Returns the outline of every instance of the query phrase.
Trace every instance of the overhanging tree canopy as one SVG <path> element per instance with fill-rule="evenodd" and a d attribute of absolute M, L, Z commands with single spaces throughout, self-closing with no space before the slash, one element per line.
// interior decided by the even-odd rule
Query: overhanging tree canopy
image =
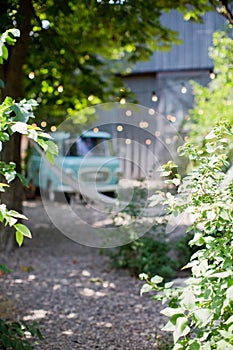
<path fill-rule="evenodd" d="M 116 73 L 127 73 L 131 63 L 139 60 L 148 59 L 153 51 L 159 49 L 169 49 L 172 43 L 179 42 L 178 34 L 163 26 L 160 21 L 160 17 L 163 11 L 174 9 L 183 12 L 187 19 L 199 19 L 204 12 L 210 9 L 210 4 L 206 1 L 158 1 L 150 0 L 146 2 L 142 0 L 114 1 L 85 0 L 81 1 L 62 1 L 6 0 L 1 2 L 0 31 L 16 26 L 21 30 L 21 37 L 11 50 L 8 62 L 4 66 L 1 76 L 5 82 L 5 88 L 2 96 L 9 95 L 16 99 L 23 96 L 37 98 L 41 106 L 37 114 L 42 117 L 47 116 L 52 123 L 60 123 L 60 117 L 91 104 L 95 104 L 101 101 L 114 101 L 119 95 L 119 90 L 122 85 L 121 81 L 116 77 Z"/>

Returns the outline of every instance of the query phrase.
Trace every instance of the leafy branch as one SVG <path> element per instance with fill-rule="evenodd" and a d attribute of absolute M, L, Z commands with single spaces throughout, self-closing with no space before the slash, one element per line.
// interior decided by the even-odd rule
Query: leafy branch
<path fill-rule="evenodd" d="M 2 151 L 3 143 L 10 140 L 10 137 L 15 133 L 19 133 L 26 136 L 39 144 L 46 153 L 47 158 L 51 161 L 54 161 L 54 157 L 58 151 L 56 145 L 51 140 L 51 136 L 48 134 L 43 132 L 39 127 L 28 124 L 29 118 L 35 118 L 33 110 L 38 104 L 35 100 L 28 100 L 24 99 L 19 102 L 15 102 L 11 97 L 6 97 L 2 104 L 0 106 L 0 152 Z M 27 219 L 24 215 L 12 210 L 8 210 L 4 203 L 0 205 L 0 222 L 4 223 L 4 224 L 15 228 L 16 240 L 21 247 L 24 237 L 31 238 L 31 233 L 26 226 L 18 222 L 20 220 Z M 0 161 L 0 173 L 7 183 L 0 183 L 0 192 L 4 192 L 9 187 L 9 183 L 14 180 L 17 175 L 23 184 L 27 186 L 27 182 L 23 175 L 16 172 L 16 164 L 12 162 L 6 164 L 4 161 Z M 16 40 L 14 37 L 18 37 L 20 34 L 19 30 L 15 29 L 9 29 L 0 36 L 0 64 L 3 63 L 3 59 L 7 60 L 8 54 L 6 44 L 13 45 Z"/>

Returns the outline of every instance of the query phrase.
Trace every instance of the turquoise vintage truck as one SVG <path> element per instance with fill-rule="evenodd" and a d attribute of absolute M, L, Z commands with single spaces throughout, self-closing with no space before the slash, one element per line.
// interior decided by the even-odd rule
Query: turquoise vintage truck
<path fill-rule="evenodd" d="M 27 167 L 27 175 L 28 181 L 41 191 L 47 194 L 49 200 L 53 201 L 63 193 L 68 201 L 72 198 L 74 194 L 79 192 L 79 184 L 83 189 L 93 186 L 98 192 L 113 196 L 115 192 L 121 173 L 120 159 L 113 155 L 112 138 L 109 133 L 100 131 L 96 132 L 90 130 L 78 135 L 74 135 L 64 132 L 56 132 L 52 134 L 53 140 L 58 145 L 59 154 L 55 159 L 55 164 L 51 165 L 43 156 L 39 148 L 34 146 L 32 148 Z"/>

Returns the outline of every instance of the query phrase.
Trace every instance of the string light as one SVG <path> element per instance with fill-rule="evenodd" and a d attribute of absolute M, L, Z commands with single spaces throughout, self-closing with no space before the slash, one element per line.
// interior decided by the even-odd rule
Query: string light
<path fill-rule="evenodd" d="M 167 120 L 171 121 L 172 122 L 176 122 L 176 117 L 172 115 L 167 115 Z"/>
<path fill-rule="evenodd" d="M 59 93 L 60 91 L 60 93 L 63 92 L 63 88 L 64 89 L 62 85 L 59 85 L 57 89 Z"/>
<path fill-rule="evenodd" d="M 118 125 L 117 127 L 117 131 L 120 132 L 124 131 L 123 130 L 123 126 L 122 125 Z"/>
<path fill-rule="evenodd" d="M 182 84 L 181 88 L 181 92 L 182 94 L 186 94 L 187 92 L 187 86 L 186 88 L 185 84 Z"/>
<path fill-rule="evenodd" d="M 93 130 L 94 133 L 98 133 L 99 132 L 99 128 L 97 127 L 96 126 Z"/>
<path fill-rule="evenodd" d="M 153 91 L 152 94 L 151 99 L 153 102 L 157 102 L 158 101 L 158 97 L 155 91 Z"/>
<path fill-rule="evenodd" d="M 35 73 L 33 71 L 28 74 L 29 79 L 34 79 L 35 77 Z"/>
<path fill-rule="evenodd" d="M 57 128 L 55 127 L 57 126 L 51 126 L 50 130 L 53 132 L 55 132 Z"/>
<path fill-rule="evenodd" d="M 132 116 L 132 111 L 131 110 L 127 110 L 125 114 L 127 114 L 125 115 L 129 117 Z"/>
<path fill-rule="evenodd" d="M 148 111 L 149 116 L 150 115 L 154 115 L 155 114 L 155 110 L 152 108 L 151 107 Z"/>
<path fill-rule="evenodd" d="M 47 122 L 46 121 L 42 121 L 41 123 L 41 127 L 45 128 L 47 126 Z"/>
<path fill-rule="evenodd" d="M 125 96 L 124 98 L 123 96 L 120 100 L 120 104 L 125 104 L 126 102 Z"/>
<path fill-rule="evenodd" d="M 141 121 L 139 124 L 140 128 L 148 128 L 149 125 L 148 122 L 144 121 Z"/>
<path fill-rule="evenodd" d="M 214 71 L 211 70 L 209 76 L 211 80 L 215 79 L 216 75 L 214 72 Z"/>

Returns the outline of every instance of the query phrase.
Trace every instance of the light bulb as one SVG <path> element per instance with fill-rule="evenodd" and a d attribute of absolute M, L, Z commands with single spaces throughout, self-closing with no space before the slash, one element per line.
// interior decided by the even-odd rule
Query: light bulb
<path fill-rule="evenodd" d="M 153 91 L 152 94 L 151 98 L 153 102 L 159 101 L 158 100 L 158 98 L 155 91 Z"/>

